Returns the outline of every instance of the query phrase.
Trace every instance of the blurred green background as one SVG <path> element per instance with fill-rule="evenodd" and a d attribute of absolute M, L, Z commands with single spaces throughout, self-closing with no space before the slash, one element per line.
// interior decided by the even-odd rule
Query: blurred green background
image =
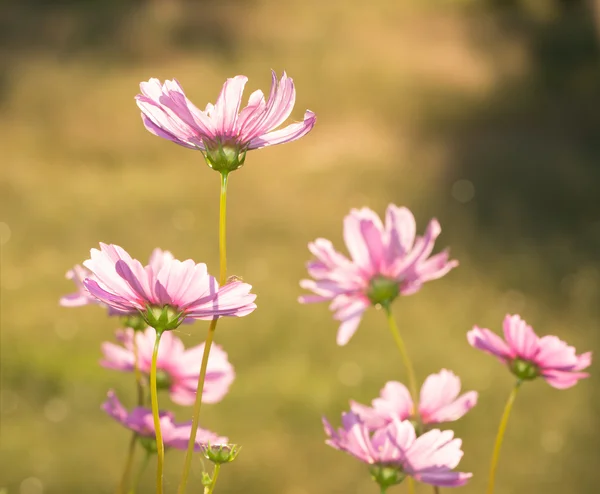
<path fill-rule="evenodd" d="M 476 473 L 464 493 L 483 493 L 494 433 L 513 379 L 495 360 L 469 348 L 464 335 L 475 323 L 499 331 L 505 313 L 520 313 L 540 334 L 555 333 L 581 350 L 599 350 L 600 240 L 600 85 L 598 3 L 572 0 L 486 1 L 313 0 L 293 1 L 76 0 L 64 1 L 21 0 L 0 5 L 0 229 L 2 239 L 0 484 L 11 494 L 114 492 L 130 436 L 98 408 L 112 386 L 129 405 L 135 401 L 131 377 L 99 368 L 100 342 L 111 339 L 116 325 L 98 308 L 65 309 L 58 306 L 58 297 L 73 290 L 63 274 L 101 241 L 120 244 L 136 257 L 146 259 L 155 245 L 206 263 L 217 273 L 218 176 L 207 168 L 200 155 L 146 133 L 133 100 L 141 80 L 177 77 L 197 107 L 215 99 L 226 76 L 249 75 L 248 90 L 269 89 L 271 68 L 293 76 L 297 89 L 296 120 L 307 107 L 319 114 L 316 128 L 299 142 L 249 153 L 245 167 L 231 177 L 229 208 L 229 270 L 254 285 L 259 309 L 248 318 L 220 322 L 217 336 L 237 370 L 237 379 L 223 403 L 204 407 L 201 423 L 245 447 L 236 462 L 223 468 L 218 493 L 300 494 L 377 492 L 365 469 L 352 459 L 325 446 L 320 417 L 324 414 L 337 423 L 350 398 L 369 403 L 387 380 L 406 377 L 381 313 L 371 310 L 347 348 L 334 345 L 337 326 L 325 305 L 301 306 L 296 302 L 309 254 L 305 244 L 320 235 L 342 246 L 342 219 L 351 207 L 369 206 L 382 214 L 389 201 L 412 208 L 422 230 L 433 215 L 444 227 L 438 247 L 450 246 L 461 267 L 394 306 L 420 378 L 445 367 L 462 376 L 464 388 L 480 391 L 480 404 L 454 427 L 466 450 L 460 469 Z M 570 390 L 556 391 L 541 381 L 526 385 L 518 398 L 501 458 L 497 494 L 597 493 L 600 479 L 600 383 L 596 375 Z M 167 493 L 175 491 L 184 455 L 175 451 L 167 455 Z M 179 331 L 187 346 L 203 341 L 208 324 L 198 323 Z M 200 492 L 200 459 L 196 459 L 190 492 Z M 140 492 L 154 492 L 150 469 Z M 180 420 L 191 417 L 191 409 L 175 409 Z"/>

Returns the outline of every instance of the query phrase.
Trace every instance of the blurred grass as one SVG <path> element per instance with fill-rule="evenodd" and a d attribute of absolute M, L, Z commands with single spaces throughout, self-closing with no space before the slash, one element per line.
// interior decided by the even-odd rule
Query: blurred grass
<path fill-rule="evenodd" d="M 114 323 L 93 307 L 70 311 L 57 306 L 58 298 L 73 288 L 63 274 L 101 241 L 117 243 L 144 260 L 155 246 L 204 262 L 216 273 L 218 177 L 204 165 L 201 156 L 150 135 L 143 129 L 133 99 L 140 80 L 177 77 L 198 107 L 215 98 L 225 78 L 240 72 L 250 77 L 249 90 L 269 88 L 269 69 L 287 70 L 298 86 L 295 119 L 308 107 L 320 116 L 316 129 L 300 142 L 249 154 L 246 166 L 232 176 L 229 207 L 229 269 L 254 285 L 260 307 L 250 318 L 221 322 L 216 340 L 226 348 L 239 376 L 224 402 L 204 409 L 201 423 L 245 446 L 239 458 L 223 472 L 220 492 L 299 494 L 325 492 L 376 492 L 365 471 L 349 458 L 324 446 L 320 415 L 336 420 L 350 399 L 369 402 L 387 380 L 405 378 L 381 314 L 371 310 L 348 347 L 335 346 L 336 325 L 325 306 L 300 306 L 296 301 L 308 254 L 305 243 L 321 235 L 342 246 L 342 219 L 351 207 L 369 206 L 381 213 L 390 201 L 414 209 L 421 231 L 430 217 L 438 216 L 444 230 L 439 247 L 449 245 L 462 267 L 395 306 L 398 319 L 421 378 L 446 366 L 462 377 L 465 389 L 480 390 L 480 403 L 455 429 L 464 442 L 463 470 L 476 472 L 465 492 L 482 492 L 495 428 L 512 381 L 501 365 L 467 347 L 465 333 L 474 323 L 497 330 L 506 312 L 519 312 L 541 333 L 559 334 L 582 351 L 598 348 L 599 243 L 597 113 L 599 79 L 594 34 L 587 30 L 574 47 L 562 26 L 587 26 L 587 10 L 565 10 L 562 2 L 489 2 L 486 7 L 469 2 L 288 2 L 131 2 L 119 6 L 89 1 L 52 8 L 29 1 L 5 10 L 20 30 L 4 31 L 2 69 L 0 219 L 11 232 L 2 252 L 2 374 L 0 484 L 13 493 L 113 492 L 129 436 L 98 409 L 109 386 L 133 403 L 129 377 L 98 368 L 99 343 L 112 337 Z M 501 461 L 497 493 L 596 493 L 600 402 L 597 376 L 561 393 L 541 383 L 530 384 L 518 398 Z M 167 456 L 168 490 L 174 491 L 183 456 L 174 451 Z M 203 340 L 207 326 L 199 323 L 180 331 L 188 346 Z M 564 71 L 560 61 L 574 53 L 585 53 Z M 469 181 L 475 197 L 460 191 L 456 180 Z M 194 489 L 200 491 L 200 460 L 194 464 Z M 557 43 L 558 50 L 543 51 L 544 39 Z M 153 492 L 150 471 L 141 492 Z M 176 409 L 180 420 L 188 419 L 190 410 Z M 581 74 L 567 85 L 566 74 Z"/>

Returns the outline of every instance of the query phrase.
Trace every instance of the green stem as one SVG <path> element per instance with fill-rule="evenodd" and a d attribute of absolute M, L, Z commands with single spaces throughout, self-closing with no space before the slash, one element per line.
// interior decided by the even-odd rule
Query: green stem
<path fill-rule="evenodd" d="M 150 452 L 146 452 L 146 454 L 141 463 L 137 474 L 133 485 L 129 492 L 129 494 L 135 494 L 136 490 L 139 485 L 143 473 L 147 467 L 147 466 L 152 455 Z"/>
<path fill-rule="evenodd" d="M 433 486 L 433 488 L 434 494 L 440 494 L 440 488 L 437 486 Z"/>
<path fill-rule="evenodd" d="M 221 286 L 225 284 L 226 280 L 227 265 L 226 246 L 226 208 L 227 196 L 228 174 L 229 173 L 225 172 L 221 174 L 220 204 L 219 227 L 219 246 L 220 272 L 219 283 Z"/>
<path fill-rule="evenodd" d="M 489 482 L 488 480 L 487 494 L 493 494 L 494 490 L 495 476 L 501 448 L 508 421 L 518 390 L 522 382 L 522 381 L 518 379 L 510 394 L 505 406 L 504 411 L 500 423 L 496 438 L 490 467 Z"/>
<path fill-rule="evenodd" d="M 415 493 L 415 489 L 414 482 L 411 476 L 408 479 L 408 488 L 409 494 L 413 494 Z"/>
<path fill-rule="evenodd" d="M 409 357 L 403 340 L 401 336 L 396 323 L 390 306 L 384 306 L 386 313 L 390 331 L 400 352 L 403 362 L 408 374 L 410 391 L 412 396 L 415 420 L 420 423 L 420 418 L 418 410 L 418 403 L 419 397 L 417 387 L 417 383 L 413 366 Z"/>
<path fill-rule="evenodd" d="M 157 381 L 157 358 L 160 340 L 162 333 L 157 331 L 155 343 L 152 357 L 151 370 L 151 381 L 150 385 L 151 391 L 151 402 L 156 436 L 157 458 L 157 474 L 156 478 L 157 488 L 157 494 L 162 494 L 163 490 L 164 449 L 162 434 L 161 430 L 158 404 Z"/>
<path fill-rule="evenodd" d="M 137 433 L 133 432 L 128 449 L 128 454 L 124 470 L 117 490 L 117 494 L 124 494 L 126 491 L 130 476 L 134 460 L 137 441 Z M 134 359 L 134 373 L 136 382 L 137 398 L 137 406 L 143 406 L 144 394 L 142 376 L 139 367 L 138 348 L 136 338 L 137 333 L 134 330 L 134 335 L 132 344 Z"/>
<path fill-rule="evenodd" d="M 197 386 L 196 397 L 193 410 L 191 433 L 189 440 L 184 462 L 183 472 L 178 489 L 178 494 L 183 494 L 185 493 L 191 465 L 191 461 L 195 445 L 195 438 L 198 427 L 201 408 L 203 391 L 206 375 L 208 361 L 210 350 L 212 345 L 217 324 L 219 318 L 216 318 L 211 321 L 205 343 Z M 219 246 L 220 268 L 220 277 L 219 282 L 222 287 L 225 284 L 226 280 L 227 265 L 226 250 L 226 206 L 228 177 L 228 173 L 221 173 L 220 205 L 219 222 Z"/>
<path fill-rule="evenodd" d="M 220 469 L 220 464 L 216 463 L 214 467 L 214 469 L 211 483 L 208 488 L 206 494 L 212 494 L 217 481 L 218 476 Z"/>

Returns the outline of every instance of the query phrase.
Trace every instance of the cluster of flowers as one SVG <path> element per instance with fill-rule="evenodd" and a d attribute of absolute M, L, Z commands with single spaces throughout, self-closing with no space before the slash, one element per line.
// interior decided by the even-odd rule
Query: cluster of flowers
<path fill-rule="evenodd" d="M 209 275 L 206 264 L 176 260 L 171 253 L 156 249 L 145 266 L 117 245 L 100 244 L 100 249 L 92 249 L 90 259 L 75 267 L 66 275 L 76 283 L 77 292 L 60 299 L 63 306 L 101 305 L 126 323 L 116 334 L 118 344 L 107 342 L 102 345 L 104 367 L 134 374 L 138 392 L 137 407 L 128 412 L 111 389 L 102 409 L 133 433 L 130 454 L 121 484 L 123 493 L 127 488 L 132 452 L 139 441 L 149 454 L 157 454 L 157 492 L 162 494 L 162 469 L 165 447 L 188 450 L 179 492 L 185 493 L 191 452 L 200 451 L 216 465 L 213 475 L 203 474 L 205 493 L 213 493 L 220 464 L 233 460 L 240 449 L 225 438 L 198 426 L 201 403 L 217 403 L 226 395 L 235 375 L 226 353 L 212 342 L 218 318 L 248 316 L 256 307 L 250 285 L 235 277 L 226 278 L 225 211 L 227 176 L 244 164 L 247 151 L 298 139 L 312 130 L 317 117 L 307 110 L 302 121 L 276 130 L 290 115 L 296 101 L 293 80 L 285 75 L 278 81 L 274 73 L 269 99 L 259 90 L 251 94 L 247 106 L 240 110 L 242 94 L 247 78 L 241 75 L 226 81 L 216 103 L 201 111 L 188 100 L 177 80 L 160 83 L 156 78 L 142 84 L 137 100 L 145 127 L 153 134 L 202 153 L 208 165 L 221 174 L 220 243 L 220 280 Z M 463 486 L 473 474 L 455 471 L 462 456 L 461 443 L 451 430 L 440 430 L 434 426 L 461 418 L 477 403 L 478 395 L 474 390 L 460 396 L 461 380 L 446 368 L 426 378 L 419 392 L 409 356 L 394 320 L 391 306 L 398 297 L 417 293 L 425 282 L 441 278 L 459 264 L 445 251 L 432 255 L 441 227 L 435 219 L 429 223 L 423 236 L 417 236 L 416 219 L 406 207 L 388 206 L 384 222 L 371 209 L 352 210 L 344 222 L 344 237 L 350 258 L 336 251 L 331 242 L 321 237 L 308 245 L 316 259 L 308 263 L 309 280 L 303 280 L 300 285 L 313 293 L 299 298 L 304 303 L 327 301 L 340 324 L 336 343 L 346 345 L 357 330 L 364 312 L 371 306 L 383 309 L 405 365 L 410 389 L 397 381 L 388 381 L 370 407 L 351 401 L 349 412 L 342 414 L 342 427 L 337 430 L 323 419 L 328 444 L 365 462 L 382 492 L 408 478 L 438 487 Z M 591 353 L 577 355 L 574 349 L 553 335 L 539 338 L 517 314 L 504 319 L 504 340 L 487 329 L 473 328 L 467 335 L 469 344 L 500 359 L 518 379 L 509 403 L 522 382 L 541 377 L 555 388 L 568 388 L 587 375 L 583 370 L 591 364 Z M 198 319 L 210 321 L 206 343 L 185 350 L 183 342 L 170 331 Z M 174 404 L 195 406 L 192 421 L 178 424 L 172 413 L 158 410 L 158 390 L 167 390 Z M 497 454 L 502 437 L 499 433 L 490 476 L 491 493 Z"/>

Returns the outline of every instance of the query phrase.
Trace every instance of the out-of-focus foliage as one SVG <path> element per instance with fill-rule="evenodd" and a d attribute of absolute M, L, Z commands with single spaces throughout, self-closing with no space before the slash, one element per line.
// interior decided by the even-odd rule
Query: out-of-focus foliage
<path fill-rule="evenodd" d="M 156 246 L 208 263 L 213 274 L 218 270 L 217 231 L 218 175 L 207 168 L 200 155 L 154 137 L 143 129 L 133 98 L 140 80 L 177 77 L 198 107 L 214 100 L 225 78 L 242 72 L 250 77 L 249 90 L 268 89 L 271 68 L 294 76 L 298 91 L 295 119 L 308 107 L 320 116 L 315 130 L 300 142 L 248 154 L 245 167 L 231 176 L 229 211 L 230 271 L 255 285 L 259 309 L 246 319 L 222 321 L 216 335 L 237 370 L 237 379 L 224 402 L 203 409 L 202 424 L 244 446 L 238 460 L 222 469 L 219 492 L 296 494 L 377 492 L 365 469 L 323 444 L 321 413 L 335 421 L 350 399 L 369 402 L 388 379 L 406 379 L 381 314 L 371 310 L 348 347 L 335 347 L 336 325 L 325 306 L 298 306 L 296 299 L 308 254 L 305 243 L 321 235 L 341 244 L 342 218 L 350 208 L 366 205 L 382 212 L 389 201 L 413 208 L 423 229 L 429 217 L 437 216 L 444 230 L 439 245 L 450 245 L 461 266 L 451 274 L 396 304 L 396 314 L 421 378 L 445 366 L 462 377 L 465 388 L 480 390 L 480 404 L 455 427 L 466 452 L 461 467 L 476 474 L 466 493 L 482 492 L 497 421 L 512 382 L 505 368 L 466 345 L 465 333 L 475 323 L 498 330 L 506 312 L 518 312 L 541 333 L 556 333 L 581 350 L 599 350 L 600 240 L 600 77 L 598 29 L 592 3 L 573 1 L 340 1 L 109 1 L 45 2 L 28 0 L 0 6 L 0 150 L 0 230 L 5 241 L 2 251 L 0 482 L 11 494 L 113 492 L 122 468 L 129 436 L 98 409 L 109 387 L 115 387 L 125 403 L 133 404 L 134 389 L 128 377 L 99 368 L 99 343 L 111 338 L 115 323 L 94 307 L 67 310 L 57 306 L 58 298 L 73 288 L 63 274 L 100 241 L 118 243 L 142 259 Z M 563 393 L 538 382 L 525 386 L 516 404 L 500 464 L 498 493 L 558 494 L 596 492 L 598 486 L 600 387 L 596 376 Z M 177 451 L 167 454 L 167 491 L 175 491 L 183 457 Z M 196 323 L 179 331 L 189 346 L 203 340 L 207 324 Z M 195 490 L 200 491 L 200 459 L 193 464 Z M 190 409 L 174 408 L 180 421 L 191 417 Z M 151 470 L 143 491 L 153 492 Z"/>

